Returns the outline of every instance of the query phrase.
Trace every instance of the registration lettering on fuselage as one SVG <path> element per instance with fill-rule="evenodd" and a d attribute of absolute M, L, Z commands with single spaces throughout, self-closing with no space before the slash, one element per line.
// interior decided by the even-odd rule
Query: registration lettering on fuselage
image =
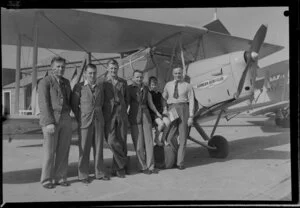
<path fill-rule="evenodd" d="M 222 83 L 223 82 L 227 79 L 227 76 L 220 76 L 218 77 L 217 77 L 213 79 L 204 81 L 194 86 L 194 88 L 199 89 L 211 88 L 217 85 Z"/>

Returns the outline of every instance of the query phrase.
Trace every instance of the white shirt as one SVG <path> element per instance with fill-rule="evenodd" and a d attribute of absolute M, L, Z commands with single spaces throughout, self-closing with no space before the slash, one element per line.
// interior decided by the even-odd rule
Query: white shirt
<path fill-rule="evenodd" d="M 175 86 L 176 81 L 174 80 L 167 83 L 166 84 L 162 95 L 165 100 L 167 100 L 167 104 L 184 103 L 189 103 L 189 114 L 191 118 L 194 114 L 194 93 L 191 85 L 188 83 L 184 81 L 179 81 L 178 84 L 178 97 L 177 99 L 173 97 Z"/>

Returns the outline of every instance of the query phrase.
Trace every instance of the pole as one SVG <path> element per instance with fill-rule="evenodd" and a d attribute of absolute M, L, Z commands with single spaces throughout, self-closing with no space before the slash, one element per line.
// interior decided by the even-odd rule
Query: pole
<path fill-rule="evenodd" d="M 39 14 L 37 12 L 35 15 L 33 30 L 33 61 L 32 65 L 33 69 L 32 76 L 32 98 L 31 100 L 32 114 L 35 115 L 36 109 L 36 101 L 37 83 L 37 68 L 38 50 L 38 18 Z"/>
<path fill-rule="evenodd" d="M 20 77 L 21 59 L 21 34 L 18 34 L 17 45 L 17 49 L 16 66 L 16 71 L 15 78 L 16 82 L 15 89 L 15 109 L 14 114 L 19 114 L 19 101 L 20 83 Z"/>

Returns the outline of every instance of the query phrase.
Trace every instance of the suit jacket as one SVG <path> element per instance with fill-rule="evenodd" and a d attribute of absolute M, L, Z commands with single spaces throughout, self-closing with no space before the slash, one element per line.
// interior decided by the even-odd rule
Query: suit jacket
<path fill-rule="evenodd" d="M 115 87 L 115 88 L 110 80 L 107 80 L 107 77 L 103 77 L 98 80 L 103 83 L 104 99 L 103 109 L 102 107 L 105 124 L 105 125 L 109 125 L 109 128 L 112 129 L 114 125 L 115 119 L 119 119 L 119 121 L 126 123 L 128 123 L 127 106 L 128 106 L 127 101 L 128 92 L 127 91 L 127 81 L 121 78 L 118 78 L 118 82 Z M 115 112 L 115 108 L 119 107 L 120 111 L 118 111 L 117 116 Z M 117 106 L 115 98 L 117 97 L 117 102 L 119 102 L 119 106 Z"/>
<path fill-rule="evenodd" d="M 151 119 L 150 114 L 148 107 L 148 95 L 149 91 L 148 87 L 144 86 L 143 85 L 142 90 L 137 86 L 134 84 L 128 86 L 128 95 L 129 93 L 128 100 L 128 105 L 130 105 L 129 116 L 128 116 L 130 124 L 134 125 L 141 124 L 143 119 L 143 113 L 148 119 L 149 123 L 151 123 Z"/>
<path fill-rule="evenodd" d="M 92 92 L 90 86 L 86 85 L 84 85 L 84 81 L 75 85 L 72 94 L 71 103 L 72 109 L 74 113 L 80 127 L 81 128 L 87 128 L 91 125 L 94 120 L 101 123 L 100 124 L 101 126 L 104 125 L 103 115 L 102 112 L 102 108 L 104 99 L 103 92 L 103 84 L 99 82 L 96 83 L 94 95 Z"/>
<path fill-rule="evenodd" d="M 71 88 L 69 80 L 62 78 L 61 79 L 63 86 L 65 94 L 65 100 L 64 95 L 59 83 L 53 75 L 48 75 L 42 79 L 39 83 L 38 88 L 38 102 L 40 110 L 40 126 L 46 126 L 50 124 L 58 124 L 62 111 L 63 105 L 65 106 L 64 109 L 65 113 L 69 114 L 71 110 L 70 101 L 71 92 Z"/>

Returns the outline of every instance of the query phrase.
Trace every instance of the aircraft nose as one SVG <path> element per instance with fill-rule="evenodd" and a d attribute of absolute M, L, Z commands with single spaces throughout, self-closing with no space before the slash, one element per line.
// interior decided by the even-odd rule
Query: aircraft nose
<path fill-rule="evenodd" d="M 251 52 L 251 57 L 253 61 L 256 61 L 258 57 L 258 53 L 254 52 Z"/>

